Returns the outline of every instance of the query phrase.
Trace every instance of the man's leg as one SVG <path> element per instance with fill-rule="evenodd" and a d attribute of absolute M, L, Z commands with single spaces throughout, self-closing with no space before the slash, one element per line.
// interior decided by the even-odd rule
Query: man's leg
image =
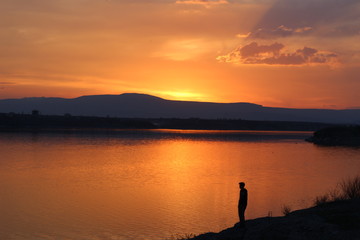
<path fill-rule="evenodd" d="M 241 227 L 245 226 L 245 212 L 246 206 L 240 206 L 239 209 L 239 213 L 240 225 Z"/>

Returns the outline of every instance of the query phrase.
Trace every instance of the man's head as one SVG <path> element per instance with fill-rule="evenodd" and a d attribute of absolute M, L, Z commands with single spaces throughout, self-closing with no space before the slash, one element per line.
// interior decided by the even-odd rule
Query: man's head
<path fill-rule="evenodd" d="M 245 183 L 244 182 L 240 182 L 239 185 L 240 189 L 243 189 L 245 187 Z"/>

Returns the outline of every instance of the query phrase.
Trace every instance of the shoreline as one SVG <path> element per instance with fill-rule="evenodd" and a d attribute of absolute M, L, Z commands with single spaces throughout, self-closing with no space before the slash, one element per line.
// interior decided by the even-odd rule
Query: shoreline
<path fill-rule="evenodd" d="M 246 221 L 246 228 L 240 228 L 238 223 L 231 227 L 216 233 L 211 232 L 202 234 L 187 240 L 266 240 L 271 239 L 278 240 L 298 240 L 302 239 L 311 240 L 339 240 L 343 239 L 352 240 L 360 239 L 360 199 L 354 200 L 346 200 L 327 203 L 317 206 L 294 211 L 283 217 L 268 217 L 258 218 Z"/>
<path fill-rule="evenodd" d="M 239 119 L 210 119 L 190 118 L 186 119 L 172 118 L 125 118 L 105 117 L 83 116 L 76 116 L 66 115 L 62 116 L 52 115 L 41 115 L 37 113 L 31 114 L 0 113 L 0 130 L 3 131 L 45 131 L 49 129 L 107 129 L 160 129 L 205 130 L 242 130 L 265 131 L 315 131 L 327 127 L 335 125 L 333 124 L 313 122 L 289 121 L 263 121 Z"/>

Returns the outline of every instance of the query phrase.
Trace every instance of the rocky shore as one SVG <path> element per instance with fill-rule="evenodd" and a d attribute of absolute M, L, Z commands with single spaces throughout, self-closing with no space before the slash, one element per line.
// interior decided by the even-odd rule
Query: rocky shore
<path fill-rule="evenodd" d="M 246 221 L 246 228 L 240 228 L 238 224 L 232 227 L 217 233 L 206 233 L 190 239 L 193 240 L 360 240 L 360 200 L 346 200 L 322 204 L 322 205 L 292 212 L 283 217 L 266 217 Z"/>

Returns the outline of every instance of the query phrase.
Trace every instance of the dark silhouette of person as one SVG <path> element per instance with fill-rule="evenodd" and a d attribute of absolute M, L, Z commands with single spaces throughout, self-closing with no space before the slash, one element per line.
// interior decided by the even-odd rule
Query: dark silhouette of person
<path fill-rule="evenodd" d="M 245 227 L 245 211 L 247 206 L 248 196 L 248 192 L 246 188 L 245 189 L 245 184 L 244 182 L 240 182 L 239 185 L 240 189 L 240 193 L 238 205 L 238 213 L 240 221 L 240 227 Z"/>

